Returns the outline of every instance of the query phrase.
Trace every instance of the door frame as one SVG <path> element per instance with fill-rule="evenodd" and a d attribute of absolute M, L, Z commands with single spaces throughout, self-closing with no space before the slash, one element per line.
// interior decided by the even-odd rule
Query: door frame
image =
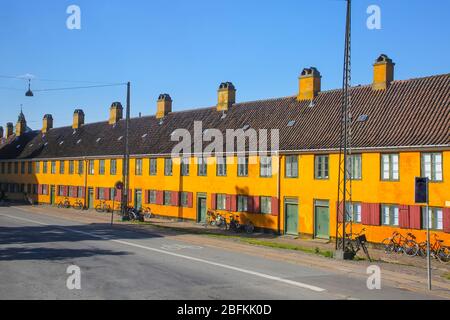
<path fill-rule="evenodd" d="M 298 198 L 294 197 L 285 197 L 284 200 L 284 234 L 289 235 L 298 235 L 299 233 L 299 214 L 300 216 L 299 209 L 299 203 Z M 288 233 L 287 230 L 287 225 L 288 221 L 287 216 L 287 206 L 290 205 L 296 205 L 297 207 L 297 232 L 294 234 Z"/>
<path fill-rule="evenodd" d="M 197 201 L 195 208 L 196 206 L 196 219 L 198 223 L 201 222 L 202 222 L 200 217 L 200 213 L 199 211 L 201 202 L 200 199 L 205 199 L 205 208 L 206 212 L 208 210 L 207 203 L 207 193 L 203 192 L 197 192 L 196 199 L 196 203 Z M 205 214 L 205 218 L 206 220 L 206 216 Z"/>
<path fill-rule="evenodd" d="M 87 190 L 87 206 L 86 204 L 87 209 L 94 209 L 95 207 L 95 195 L 94 188 L 92 187 L 88 187 Z M 91 202 L 92 200 L 92 207 L 90 206 Z M 91 190 L 92 192 L 92 198 L 91 195 Z"/>
<path fill-rule="evenodd" d="M 330 239 L 330 202 L 329 200 L 321 199 L 314 199 L 313 202 L 313 238 L 324 239 Z M 317 212 L 316 207 L 328 208 L 328 235 L 324 236 L 317 236 L 317 230 L 316 226 L 317 220 Z M 323 203 L 327 203 L 327 206 L 323 205 L 320 205 L 321 201 Z"/>
<path fill-rule="evenodd" d="M 137 208 L 137 195 L 139 191 L 140 195 L 141 208 L 142 210 L 143 205 L 143 201 L 142 194 L 143 196 L 142 189 L 134 189 L 134 208 L 138 210 L 140 208 Z"/>
<path fill-rule="evenodd" d="M 50 185 L 50 205 L 55 205 L 56 203 L 56 186 L 54 185 Z"/>

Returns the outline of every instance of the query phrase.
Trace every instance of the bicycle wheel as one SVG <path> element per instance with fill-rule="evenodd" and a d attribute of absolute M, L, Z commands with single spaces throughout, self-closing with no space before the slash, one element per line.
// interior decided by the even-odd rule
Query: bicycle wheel
<path fill-rule="evenodd" d="M 384 251 L 386 254 L 390 254 L 394 252 L 395 252 L 395 245 L 392 240 L 391 238 L 387 238 L 382 241 L 382 245 L 384 246 Z"/>
<path fill-rule="evenodd" d="M 441 247 L 437 253 L 436 254 L 437 259 L 442 263 L 448 263 L 450 260 L 450 248 L 446 247 Z"/>
<path fill-rule="evenodd" d="M 97 205 L 95 208 L 95 210 L 99 213 L 105 212 L 104 211 L 104 210 L 102 206 L 101 205 Z"/>
<path fill-rule="evenodd" d="M 413 257 L 417 255 L 419 251 L 419 247 L 417 243 L 413 240 L 406 240 L 402 247 L 403 248 L 402 250 L 405 255 Z"/>
<path fill-rule="evenodd" d="M 245 231 L 248 235 L 249 234 L 253 233 L 254 229 L 254 225 L 251 223 L 247 223 L 245 226 Z"/>

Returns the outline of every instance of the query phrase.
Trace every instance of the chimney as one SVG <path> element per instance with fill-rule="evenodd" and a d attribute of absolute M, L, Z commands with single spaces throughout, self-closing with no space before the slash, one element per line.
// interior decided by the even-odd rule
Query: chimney
<path fill-rule="evenodd" d="M 395 64 L 386 54 L 381 54 L 376 60 L 373 66 L 374 67 L 373 82 L 372 86 L 373 90 L 385 90 L 394 79 L 394 68 Z"/>
<path fill-rule="evenodd" d="M 316 95 L 320 92 L 321 88 L 321 75 L 319 71 L 314 67 L 304 68 L 300 75 L 299 80 L 299 93 L 297 99 L 298 101 L 309 100 L 313 100 Z"/>
<path fill-rule="evenodd" d="M 159 119 L 164 118 L 168 113 L 172 112 L 172 100 L 169 94 L 160 94 L 157 103 L 157 109 L 156 118 Z"/>
<path fill-rule="evenodd" d="M 113 102 L 110 108 L 109 124 L 112 125 L 113 125 L 120 121 L 123 117 L 123 108 L 120 102 Z"/>
<path fill-rule="evenodd" d="M 26 132 L 27 124 L 26 125 L 26 120 L 24 115 L 21 111 L 18 117 L 18 120 L 16 124 L 16 136 L 19 137 Z"/>
<path fill-rule="evenodd" d="M 8 122 L 6 126 L 6 138 L 8 138 L 13 135 L 14 128 L 13 123 L 9 122 Z"/>
<path fill-rule="evenodd" d="M 84 120 L 85 116 L 83 110 L 79 109 L 77 109 L 74 111 L 73 118 L 73 124 L 72 128 L 74 129 L 78 129 L 79 128 L 83 125 L 84 125 Z"/>
<path fill-rule="evenodd" d="M 220 111 L 226 111 L 231 108 L 231 107 L 236 101 L 236 90 L 234 86 L 231 82 L 225 82 L 220 84 L 218 91 L 218 99 L 217 110 Z"/>
<path fill-rule="evenodd" d="M 51 114 L 45 114 L 43 118 L 43 122 L 42 133 L 46 133 L 51 129 L 53 128 L 53 119 Z"/>

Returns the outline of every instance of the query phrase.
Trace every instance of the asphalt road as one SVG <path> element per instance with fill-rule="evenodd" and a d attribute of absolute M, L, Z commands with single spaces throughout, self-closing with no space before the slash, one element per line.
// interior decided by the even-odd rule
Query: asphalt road
<path fill-rule="evenodd" d="M 156 232 L 152 234 L 142 231 L 100 224 L 84 224 L 43 215 L 33 214 L 14 208 L 0 208 L 0 299 L 203 299 L 230 299 L 237 300 L 260 299 L 431 299 L 435 297 L 382 285 L 382 290 L 368 290 L 365 279 L 358 278 L 346 273 L 329 272 L 281 261 L 277 261 L 233 251 L 218 249 L 208 246 L 196 246 Z M 68 290 L 66 283 L 68 278 L 67 267 L 77 265 L 81 271 L 81 290 Z"/>

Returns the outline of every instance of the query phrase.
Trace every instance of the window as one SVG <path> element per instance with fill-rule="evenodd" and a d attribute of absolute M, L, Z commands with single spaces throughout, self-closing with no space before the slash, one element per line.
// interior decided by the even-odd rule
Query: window
<path fill-rule="evenodd" d="M 84 174 L 84 164 L 83 160 L 79 160 L 78 163 L 78 174 L 80 175 Z"/>
<path fill-rule="evenodd" d="M 19 164 L 20 163 L 16 162 L 14 164 L 14 173 L 17 174 L 19 173 Z"/>
<path fill-rule="evenodd" d="M 399 180 L 399 155 L 397 154 L 383 154 L 381 157 L 381 176 L 382 180 L 388 180 L 394 181 Z"/>
<path fill-rule="evenodd" d="M 58 188 L 58 194 L 59 196 L 63 196 L 64 194 L 65 186 L 59 185 Z"/>
<path fill-rule="evenodd" d="M 187 158 L 185 157 L 181 159 L 181 175 L 184 176 L 189 176 L 189 164 L 190 158 Z"/>
<path fill-rule="evenodd" d="M 43 161 L 43 173 L 46 174 L 48 170 L 48 165 L 47 161 Z"/>
<path fill-rule="evenodd" d="M 83 195 L 84 191 L 84 187 L 80 186 L 78 188 L 78 196 L 80 199 Z"/>
<path fill-rule="evenodd" d="M 26 163 L 24 162 L 22 162 L 20 163 L 21 167 L 20 165 L 21 169 L 21 174 L 25 174 L 25 170 L 26 172 L 25 167 Z"/>
<path fill-rule="evenodd" d="M 41 162 L 37 161 L 35 163 L 35 173 L 38 174 L 40 173 L 40 163 Z"/>
<path fill-rule="evenodd" d="M 142 175 L 142 159 L 136 159 L 135 162 L 135 175 L 139 176 Z"/>
<path fill-rule="evenodd" d="M 264 196 L 260 198 L 260 205 L 261 213 L 266 214 L 271 214 L 272 210 L 272 201 L 271 197 L 266 197 Z"/>
<path fill-rule="evenodd" d="M 359 203 L 346 203 L 347 207 L 347 216 L 346 221 L 351 221 L 355 223 L 361 223 L 361 204 Z"/>
<path fill-rule="evenodd" d="M 169 206 L 167 205 L 171 205 L 171 192 L 169 191 L 164 191 L 164 205 Z"/>
<path fill-rule="evenodd" d="M 260 176 L 263 177 L 271 177 L 272 175 L 272 158 L 269 156 L 261 156 L 260 159 Z"/>
<path fill-rule="evenodd" d="M 226 210 L 226 195 L 224 194 L 217 194 L 216 197 L 216 206 L 218 210 Z"/>
<path fill-rule="evenodd" d="M 110 162 L 110 175 L 116 175 L 117 173 L 117 160 L 115 159 L 111 159 Z"/>
<path fill-rule="evenodd" d="M 59 172 L 60 174 L 64 174 L 65 172 L 65 163 L 64 161 L 60 161 L 60 168 Z"/>
<path fill-rule="evenodd" d="M 164 161 L 164 170 L 165 176 L 172 176 L 172 165 L 173 167 L 172 159 L 170 158 L 165 158 Z"/>
<path fill-rule="evenodd" d="M 70 187 L 68 188 L 69 192 L 68 196 L 72 198 L 76 198 L 78 196 L 77 194 L 78 188 L 74 187 L 76 188 L 72 187 Z"/>
<path fill-rule="evenodd" d="M 99 175 L 105 175 L 105 161 L 106 160 L 103 159 L 99 160 Z"/>
<path fill-rule="evenodd" d="M 381 208 L 382 220 L 382 224 L 385 225 L 398 226 L 399 224 L 399 210 L 398 206 L 394 205 L 382 205 Z"/>
<path fill-rule="evenodd" d="M 247 177 L 248 175 L 248 168 L 249 160 L 248 156 L 239 156 L 238 159 L 238 176 L 241 177 Z"/>
<path fill-rule="evenodd" d="M 328 155 L 318 155 L 316 156 L 315 157 L 315 179 L 328 179 L 329 177 L 329 159 Z"/>
<path fill-rule="evenodd" d="M 89 160 L 88 163 L 88 174 L 90 175 L 94 175 L 95 173 L 94 164 L 94 160 Z"/>
<path fill-rule="evenodd" d="M 69 174 L 72 175 L 74 174 L 74 162 L 75 161 L 71 160 L 69 162 Z"/>
<path fill-rule="evenodd" d="M 297 178 L 298 176 L 298 156 L 296 155 L 292 155 L 290 156 L 286 156 L 285 167 L 285 176 L 288 178 Z"/>
<path fill-rule="evenodd" d="M 216 171 L 216 175 L 219 176 L 226 176 L 227 174 L 227 168 L 226 161 L 226 157 L 218 157 L 217 160 Z"/>
<path fill-rule="evenodd" d="M 428 213 L 429 217 L 429 225 L 430 229 L 439 230 L 443 230 L 443 212 L 442 208 L 435 208 L 429 207 Z M 426 207 L 422 207 L 422 224 L 424 230 L 427 226 Z"/>
<path fill-rule="evenodd" d="M 154 190 L 150 190 L 149 193 L 149 203 L 152 204 L 156 204 L 156 198 L 157 192 Z"/>
<path fill-rule="evenodd" d="M 437 181 L 441 181 L 443 180 L 442 169 L 442 154 L 440 153 L 426 153 L 422 154 L 421 164 L 422 174 L 423 177 L 428 177 L 430 181 L 436 182 Z"/>
<path fill-rule="evenodd" d="M 48 185 L 42 185 L 42 193 L 43 195 L 47 195 L 49 194 L 48 189 Z"/>
<path fill-rule="evenodd" d="M 248 196 L 238 195 L 237 200 L 237 211 L 240 212 L 244 212 L 248 211 Z"/>
<path fill-rule="evenodd" d="M 359 180 L 362 179 L 362 159 L 360 154 L 356 155 L 351 155 L 348 160 L 348 169 L 347 167 L 349 179 L 350 178 L 355 180 Z"/>
<path fill-rule="evenodd" d="M 188 193 L 186 192 L 181 192 L 180 195 L 180 203 L 181 207 L 188 207 Z"/>
<path fill-rule="evenodd" d="M 153 176 L 156 176 L 157 174 L 157 160 L 156 158 L 152 158 L 148 161 L 150 161 L 149 168 L 149 174 Z"/>
<path fill-rule="evenodd" d="M 51 161 L 51 174 L 56 174 L 56 161 Z"/>
<path fill-rule="evenodd" d="M 32 174 L 33 172 L 33 163 L 32 162 L 28 162 L 28 174 Z"/>
<path fill-rule="evenodd" d="M 198 172 L 198 176 L 207 176 L 207 160 L 205 158 L 201 157 L 199 157 L 198 160 L 198 168 L 197 166 Z"/>

